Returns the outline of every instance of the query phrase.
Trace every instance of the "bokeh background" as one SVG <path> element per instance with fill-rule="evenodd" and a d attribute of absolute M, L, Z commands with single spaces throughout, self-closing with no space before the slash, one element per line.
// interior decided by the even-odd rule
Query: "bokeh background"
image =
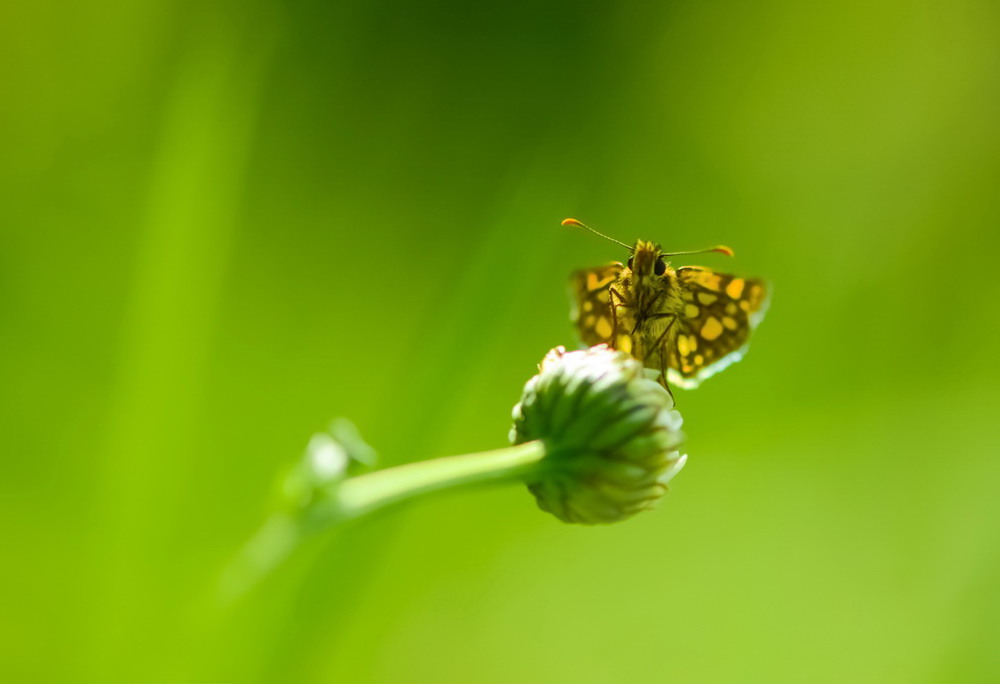
<path fill-rule="evenodd" d="M 992 2 L 529 3 L 396 2 L 7 2 L 0 9 L 0 444 L 2 459 L 0 678 L 5 681 L 468 682 L 996 681 L 1000 679 L 999 308 L 1000 8 Z M 616 246 L 558 224 L 572 215 L 628 242 L 643 236 L 675 249 L 730 243 L 738 258 L 698 257 L 696 262 L 773 281 L 775 298 L 747 359 L 693 392 L 679 392 L 691 460 L 658 510 L 608 528 L 570 527 L 541 512 L 518 485 L 454 493 L 402 506 L 317 538 L 238 603 L 223 607 L 214 597 L 220 571 L 271 510 L 277 480 L 333 416 L 349 416 L 387 465 L 502 446 L 520 388 L 549 347 L 574 343 L 564 287 L 570 270 L 621 258 Z"/>

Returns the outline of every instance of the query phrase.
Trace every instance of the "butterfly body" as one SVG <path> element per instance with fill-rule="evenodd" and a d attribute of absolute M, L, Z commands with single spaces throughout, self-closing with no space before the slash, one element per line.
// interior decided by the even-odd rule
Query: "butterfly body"
<path fill-rule="evenodd" d="M 750 332 L 762 318 L 767 302 L 767 288 L 762 280 L 736 277 L 701 267 L 671 268 L 658 244 L 640 240 L 635 245 L 627 264 L 616 263 L 576 272 L 572 277 L 573 319 L 583 342 L 590 346 L 602 343 L 629 353 L 659 374 L 660 383 L 688 388 L 697 387 L 701 381 L 742 357 Z"/>
<path fill-rule="evenodd" d="M 652 243 L 639 240 L 628 265 L 621 270 L 615 282 L 609 286 L 608 296 L 614 332 L 606 341 L 617 347 L 627 347 L 627 351 L 650 367 L 658 369 L 666 357 L 661 353 L 675 342 L 678 329 L 676 321 L 684 306 L 675 270 L 662 260 L 660 247 Z"/>

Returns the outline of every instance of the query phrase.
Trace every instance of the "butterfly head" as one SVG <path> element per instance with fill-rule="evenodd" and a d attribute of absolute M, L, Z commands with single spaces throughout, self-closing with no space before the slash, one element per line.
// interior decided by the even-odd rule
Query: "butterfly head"
<path fill-rule="evenodd" d="M 638 240 L 632 250 L 632 254 L 627 263 L 627 271 L 622 273 L 621 289 L 627 292 L 636 299 L 637 305 L 642 308 L 648 300 L 658 298 L 664 290 L 671 291 L 676 278 L 674 270 L 670 268 L 659 245 L 646 241 Z"/>
<path fill-rule="evenodd" d="M 638 240 L 632 251 L 633 255 L 628 259 L 627 265 L 634 277 L 643 280 L 650 278 L 656 278 L 664 276 L 668 269 L 668 265 L 665 261 L 660 246 L 648 241 Z"/>

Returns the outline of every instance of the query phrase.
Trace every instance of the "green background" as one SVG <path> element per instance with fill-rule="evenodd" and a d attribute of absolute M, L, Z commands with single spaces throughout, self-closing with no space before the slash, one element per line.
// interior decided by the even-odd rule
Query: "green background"
<path fill-rule="evenodd" d="M 1000 678 L 1000 452 L 998 434 L 1000 95 L 1000 8 L 992 2 L 535 3 L 395 2 L 6 3 L 0 9 L 0 397 L 2 467 L 0 677 L 3 681 L 470 682 L 995 681 Z M 522 486 L 447 493 L 385 512 L 315 539 L 242 601 L 222 608 L 213 596 L 220 570 L 269 512 L 278 479 L 333 416 L 350 416 L 387 465 L 502 446 L 520 389 L 549 347 L 574 344 L 564 286 L 570 270 L 622 258 L 621 249 L 558 223 L 571 215 L 629 242 L 642 237 L 679 250 L 726 242 L 738 253 L 690 260 L 773 281 L 776 295 L 746 359 L 694 392 L 678 392 L 691 458 L 659 509 L 600 529 L 568 526 L 539 511 Z"/>

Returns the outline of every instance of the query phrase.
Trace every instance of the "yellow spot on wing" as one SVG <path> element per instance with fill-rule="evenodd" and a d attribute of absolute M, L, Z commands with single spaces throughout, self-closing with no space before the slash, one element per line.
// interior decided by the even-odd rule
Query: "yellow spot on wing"
<path fill-rule="evenodd" d="M 685 307 L 685 316 L 688 318 L 695 318 L 699 316 L 700 310 L 696 305 L 692 304 L 687 304 Z"/>
<path fill-rule="evenodd" d="M 704 357 L 700 354 L 699 354 L 695 356 L 694 360 L 696 365 L 701 366 L 704 362 Z"/>
<path fill-rule="evenodd" d="M 632 349 L 632 341 L 630 337 L 626 336 L 619 336 L 616 347 L 618 349 L 627 353 L 631 353 Z"/>
<path fill-rule="evenodd" d="M 611 322 L 606 318 L 603 317 L 598 319 L 596 324 L 595 331 L 599 337 L 605 338 L 609 338 L 613 332 Z"/>
<path fill-rule="evenodd" d="M 583 306 L 583 310 L 586 312 L 590 312 L 593 308 L 593 302 L 588 300 L 584 302 Z"/>
<path fill-rule="evenodd" d="M 697 350 L 698 346 L 698 340 L 696 336 L 692 334 L 688 336 L 688 346 L 692 352 Z"/>
<path fill-rule="evenodd" d="M 730 330 L 736 330 L 738 326 L 736 321 L 732 318 L 728 316 L 722 317 L 722 322 L 725 327 Z"/>
<path fill-rule="evenodd" d="M 702 271 L 697 274 L 696 281 L 700 286 L 708 290 L 719 291 L 721 287 L 721 279 L 718 274 L 708 271 Z"/>
<path fill-rule="evenodd" d="M 717 295 L 702 292 L 698 292 L 698 299 L 703 305 L 707 306 L 712 304 L 718 299 Z"/>
<path fill-rule="evenodd" d="M 595 273 L 588 273 L 586 280 L 586 290 L 596 290 L 602 288 L 607 285 L 616 278 L 613 276 L 607 276 L 602 279 Z"/>
<path fill-rule="evenodd" d="M 741 295 L 743 291 L 745 282 L 742 278 L 736 278 L 730 282 L 726 289 L 726 293 L 733 299 L 738 299 Z"/>
<path fill-rule="evenodd" d="M 723 331 L 723 327 L 719 320 L 714 317 L 709 317 L 701 329 L 700 333 L 703 338 L 710 341 L 714 340 L 720 336 Z"/>
<path fill-rule="evenodd" d="M 726 313 L 731 315 L 737 313 L 737 305 L 733 302 L 729 302 L 726 306 Z"/>

